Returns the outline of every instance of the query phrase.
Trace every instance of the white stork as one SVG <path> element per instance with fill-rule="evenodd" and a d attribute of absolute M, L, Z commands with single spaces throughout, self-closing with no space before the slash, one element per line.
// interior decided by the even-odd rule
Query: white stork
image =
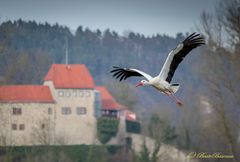
<path fill-rule="evenodd" d="M 185 39 L 182 43 L 178 44 L 178 46 L 169 53 L 167 58 L 162 68 L 160 74 L 154 77 L 153 77 L 146 73 L 137 69 L 129 68 L 112 67 L 115 68 L 110 72 L 113 73 L 113 77 L 115 77 L 121 81 L 133 76 L 139 76 L 144 77 L 148 80 L 141 80 L 136 86 L 136 87 L 140 86 L 149 85 L 155 88 L 159 91 L 169 96 L 175 101 L 178 106 L 182 106 L 182 102 L 172 94 L 176 93 L 179 88 L 179 84 L 177 83 L 171 83 L 172 78 L 178 66 L 182 61 L 187 54 L 193 49 L 203 44 L 205 44 L 204 37 L 203 37 L 199 34 L 193 33 Z"/>

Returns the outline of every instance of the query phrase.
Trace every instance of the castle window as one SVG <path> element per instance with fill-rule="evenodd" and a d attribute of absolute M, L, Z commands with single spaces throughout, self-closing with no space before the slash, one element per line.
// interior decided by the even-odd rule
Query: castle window
<path fill-rule="evenodd" d="M 102 110 L 102 114 L 105 115 L 106 114 L 105 110 Z"/>
<path fill-rule="evenodd" d="M 70 97 L 71 95 L 71 94 L 68 90 L 66 93 L 66 97 Z"/>
<path fill-rule="evenodd" d="M 45 124 L 42 124 L 41 127 L 43 130 L 45 128 Z"/>
<path fill-rule="evenodd" d="M 17 130 L 17 124 L 12 124 L 12 130 Z"/>
<path fill-rule="evenodd" d="M 83 91 L 80 91 L 79 93 L 79 97 L 83 97 L 84 95 Z"/>
<path fill-rule="evenodd" d="M 87 113 L 87 111 L 86 107 L 77 107 L 76 110 L 77 115 L 82 115 Z"/>
<path fill-rule="evenodd" d="M 64 96 L 64 92 L 63 91 L 59 91 L 58 94 L 58 96 L 63 97 Z"/>
<path fill-rule="evenodd" d="M 63 115 L 67 115 L 71 114 L 71 108 L 69 107 L 62 107 L 62 113 Z"/>
<path fill-rule="evenodd" d="M 21 115 L 22 113 L 22 112 L 21 108 L 15 108 L 15 106 L 12 110 L 12 114 L 15 115 Z"/>
<path fill-rule="evenodd" d="M 76 97 L 77 97 L 77 91 L 75 89 L 73 92 L 73 96 Z"/>
<path fill-rule="evenodd" d="M 50 106 L 48 109 L 48 114 L 51 115 L 52 113 L 52 108 Z"/>
<path fill-rule="evenodd" d="M 86 97 L 90 97 L 90 92 L 88 91 L 86 91 Z"/>
<path fill-rule="evenodd" d="M 19 126 L 19 130 L 25 130 L 25 125 L 24 124 L 20 124 Z"/>

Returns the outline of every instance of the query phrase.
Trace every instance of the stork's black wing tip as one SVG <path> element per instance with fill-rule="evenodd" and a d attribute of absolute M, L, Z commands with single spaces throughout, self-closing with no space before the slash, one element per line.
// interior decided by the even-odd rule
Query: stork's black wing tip
<path fill-rule="evenodd" d="M 120 70 L 121 68 L 116 66 L 112 66 L 113 69 L 109 72 L 112 73 Z"/>
<path fill-rule="evenodd" d="M 122 76 L 124 76 L 124 73 L 122 72 L 122 68 L 115 66 L 111 66 L 114 68 L 109 72 L 112 73 L 112 77 L 120 81 L 122 81 Z"/>
<path fill-rule="evenodd" d="M 183 42 L 183 44 L 188 45 L 194 45 L 199 46 L 205 44 L 205 40 L 204 36 L 198 33 L 195 32 L 193 33 L 186 38 Z"/>
<path fill-rule="evenodd" d="M 113 74 L 112 76 L 117 79 L 121 82 L 123 80 L 125 80 L 130 77 L 135 76 L 143 76 L 142 74 L 138 73 L 139 72 L 132 70 L 134 69 L 127 68 L 123 68 L 115 66 L 112 67 L 115 69 L 113 69 L 109 72 Z"/>

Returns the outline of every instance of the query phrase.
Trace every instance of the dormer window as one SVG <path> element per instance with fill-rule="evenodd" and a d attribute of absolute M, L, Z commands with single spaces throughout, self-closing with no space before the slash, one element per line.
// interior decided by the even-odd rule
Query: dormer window
<path fill-rule="evenodd" d="M 86 97 L 90 97 L 90 92 L 88 91 L 86 91 L 85 95 L 86 93 Z"/>
<path fill-rule="evenodd" d="M 58 94 L 58 96 L 63 97 L 64 96 L 64 92 L 63 91 L 59 91 Z"/>
<path fill-rule="evenodd" d="M 68 90 L 66 93 L 66 97 L 70 97 L 71 95 L 71 94 Z"/>
<path fill-rule="evenodd" d="M 84 95 L 83 91 L 79 91 L 79 97 L 83 97 Z"/>
<path fill-rule="evenodd" d="M 74 96 L 72 97 L 77 97 L 77 92 L 78 91 L 74 90 L 72 95 Z"/>

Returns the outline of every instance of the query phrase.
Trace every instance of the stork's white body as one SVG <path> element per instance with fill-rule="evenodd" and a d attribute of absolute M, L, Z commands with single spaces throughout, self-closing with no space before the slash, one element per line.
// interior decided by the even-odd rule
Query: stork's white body
<path fill-rule="evenodd" d="M 177 93 L 176 92 L 178 89 L 179 85 L 177 86 L 172 86 L 172 84 L 170 84 L 164 80 L 162 80 L 158 77 L 156 77 L 152 78 L 151 80 L 149 80 L 147 84 L 152 86 L 153 87 L 157 90 L 165 94 L 173 93 Z"/>
<path fill-rule="evenodd" d="M 150 85 L 157 89 L 158 91 L 163 92 L 170 90 L 169 87 L 170 89 L 170 84 L 167 82 L 163 80 L 159 80 L 161 79 L 159 77 L 155 77 L 148 81 L 149 85 Z"/>

